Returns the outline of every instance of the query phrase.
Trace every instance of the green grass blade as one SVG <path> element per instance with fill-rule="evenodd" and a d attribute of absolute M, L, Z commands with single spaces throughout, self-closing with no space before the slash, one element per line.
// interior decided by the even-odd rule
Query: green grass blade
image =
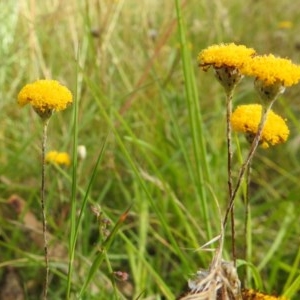
<path fill-rule="evenodd" d="M 76 222 L 76 206 L 77 198 L 76 200 L 77 184 L 78 186 L 77 179 L 77 165 L 78 161 L 77 159 L 78 155 L 77 151 L 78 145 L 78 100 L 77 96 L 79 91 L 77 90 L 78 86 L 76 84 L 76 89 L 74 103 L 73 108 L 74 106 L 73 113 L 73 150 L 72 173 L 72 190 L 71 201 L 70 224 L 70 228 L 69 251 L 68 275 L 67 284 L 67 289 L 66 298 L 70 300 L 70 296 L 72 280 L 73 266 L 74 262 L 75 250 L 73 246 L 75 242 Z"/>
<path fill-rule="evenodd" d="M 260 272 L 263 269 L 272 258 L 273 257 L 275 252 L 281 247 L 283 239 L 288 232 L 290 225 L 293 220 L 293 212 L 294 206 L 290 204 L 290 205 L 287 206 L 285 217 L 282 222 L 281 227 L 276 237 L 269 250 L 264 256 L 263 260 L 260 263 L 257 268 Z"/>
<path fill-rule="evenodd" d="M 299 274 L 297 278 L 296 276 L 296 278 L 289 286 L 284 292 L 283 296 L 284 296 L 290 299 L 294 299 L 293 297 L 297 294 L 300 289 L 300 276 Z"/>
<path fill-rule="evenodd" d="M 107 253 L 120 228 L 126 219 L 130 209 L 129 207 L 120 217 L 116 224 L 113 228 L 110 234 L 101 246 L 97 255 L 93 262 L 86 279 L 82 286 L 81 291 L 80 289 L 79 297 L 81 297 L 85 292 L 90 282 L 93 278 L 98 270 L 101 264 L 105 258 Z"/>
<path fill-rule="evenodd" d="M 251 270 L 252 277 L 254 281 L 256 289 L 258 290 L 262 290 L 263 288 L 263 282 L 261 277 L 259 271 L 253 264 L 243 260 L 238 259 L 237 262 L 237 267 L 239 267 L 243 266 L 247 267 L 247 269 Z"/>
<path fill-rule="evenodd" d="M 175 1 L 179 32 L 179 39 L 181 47 L 181 56 L 184 76 L 185 84 L 185 89 L 188 107 L 190 124 L 192 135 L 193 147 L 196 164 L 197 186 L 200 199 L 200 203 L 202 214 L 201 218 L 202 218 L 206 227 L 208 240 L 212 238 L 212 231 L 207 203 L 207 196 L 205 190 L 205 186 L 204 182 L 210 182 L 205 143 L 204 138 L 204 132 L 199 104 L 199 100 L 196 86 L 194 73 L 191 64 L 192 59 L 191 58 L 185 33 L 185 28 L 183 22 L 183 18 L 180 5 L 178 0 Z"/>

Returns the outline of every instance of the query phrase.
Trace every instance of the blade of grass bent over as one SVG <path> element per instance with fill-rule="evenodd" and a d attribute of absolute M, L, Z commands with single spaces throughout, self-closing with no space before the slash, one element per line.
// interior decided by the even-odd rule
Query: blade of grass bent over
<path fill-rule="evenodd" d="M 120 217 L 116 224 L 113 228 L 111 233 L 108 237 L 104 242 L 95 259 L 89 271 L 89 273 L 80 291 L 79 296 L 80 297 L 82 296 L 88 286 L 88 285 L 95 275 L 95 274 L 99 268 L 102 262 L 105 258 L 105 256 L 109 249 L 118 231 L 126 219 L 128 214 L 131 207 L 129 207 Z"/>
<path fill-rule="evenodd" d="M 173 252 L 181 258 L 182 264 L 182 268 L 189 268 L 186 258 L 183 254 L 176 240 L 173 235 L 170 227 L 167 223 L 165 216 L 162 213 L 153 199 L 150 192 L 145 183 L 145 182 L 140 173 L 139 166 L 138 168 L 137 164 L 130 155 L 124 143 L 122 138 L 115 127 L 113 122 L 108 114 L 104 108 L 97 94 L 95 94 L 95 98 L 104 117 L 108 123 L 113 133 L 120 148 L 128 162 L 131 167 L 132 171 L 139 183 L 142 189 L 143 189 L 152 208 L 158 217 L 163 229 L 167 235 L 169 240 L 173 247 Z M 115 115 L 120 125 L 121 123 L 124 128 L 128 128 L 128 126 L 120 114 L 116 111 L 112 111 Z M 92 92 L 97 90 L 96 85 L 90 88 Z M 90 81 L 88 84 L 92 84 Z"/>

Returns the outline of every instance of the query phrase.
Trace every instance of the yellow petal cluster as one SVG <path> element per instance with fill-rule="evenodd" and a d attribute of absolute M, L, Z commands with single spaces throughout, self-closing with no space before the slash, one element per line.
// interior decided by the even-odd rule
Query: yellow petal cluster
<path fill-rule="evenodd" d="M 198 56 L 198 60 L 199 64 L 204 70 L 212 66 L 218 68 L 225 67 L 229 67 L 240 68 L 244 64 L 246 60 L 255 55 L 255 50 L 251 48 L 247 48 L 246 46 L 242 45 L 237 45 L 233 43 L 229 43 L 227 44 L 223 44 L 213 45 L 201 51 Z"/>
<path fill-rule="evenodd" d="M 245 300 L 287 300 L 289 299 L 283 296 L 276 297 L 278 296 L 269 295 L 256 291 L 252 289 L 246 289 L 242 291 L 242 299 Z"/>
<path fill-rule="evenodd" d="M 31 104 L 35 110 L 41 113 L 49 111 L 60 111 L 66 109 L 67 106 L 73 102 L 72 95 L 68 88 L 62 85 L 56 80 L 39 80 L 32 83 L 25 85 L 21 90 L 18 95 L 18 104 L 22 106 L 27 104 Z"/>
<path fill-rule="evenodd" d="M 281 58 L 270 54 L 268 55 L 256 56 L 249 60 L 243 66 L 241 72 L 245 75 L 253 76 L 257 79 L 263 82 L 267 86 L 279 83 L 286 87 L 293 85 L 298 83 L 300 79 L 300 66 L 292 63 L 292 61 L 287 59 Z"/>
<path fill-rule="evenodd" d="M 51 151 L 46 154 L 46 156 L 45 161 L 48 163 L 53 163 L 53 164 L 69 166 L 71 163 L 70 157 L 68 153 L 64 152 Z"/>
<path fill-rule="evenodd" d="M 261 118 L 262 106 L 258 104 L 251 104 L 249 105 L 239 105 L 236 109 L 232 114 L 231 119 L 231 124 L 234 131 L 245 133 L 245 134 L 256 135 Z M 272 111 L 269 111 L 262 133 L 261 139 L 262 147 L 267 149 L 270 145 L 274 145 L 284 143 L 287 139 L 289 135 L 289 129 L 284 120 L 280 116 L 276 114 Z"/>
<path fill-rule="evenodd" d="M 289 29 L 293 27 L 293 23 L 290 21 L 282 21 L 278 23 L 278 28 L 281 29 Z"/>

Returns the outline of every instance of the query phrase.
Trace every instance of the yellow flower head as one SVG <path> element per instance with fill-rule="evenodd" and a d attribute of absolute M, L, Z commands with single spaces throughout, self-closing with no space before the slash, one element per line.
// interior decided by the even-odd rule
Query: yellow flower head
<path fill-rule="evenodd" d="M 278 28 L 281 29 L 289 29 L 293 27 L 293 23 L 290 21 L 282 21 L 278 23 Z"/>
<path fill-rule="evenodd" d="M 58 81 L 52 80 L 38 80 L 38 81 L 25 85 L 21 90 L 18 95 L 18 104 L 22 106 L 27 104 L 31 104 L 36 112 L 42 117 L 46 118 L 50 116 L 53 111 L 60 111 L 66 109 L 67 106 L 72 103 L 72 95 L 70 91 L 65 86 L 61 85 Z"/>
<path fill-rule="evenodd" d="M 200 66 L 205 70 L 212 66 L 216 68 L 228 67 L 239 68 L 251 57 L 255 55 L 255 50 L 251 48 L 247 48 L 246 46 L 242 45 L 237 45 L 233 43 L 225 44 L 213 45 L 201 51 L 198 56 L 198 61 Z"/>
<path fill-rule="evenodd" d="M 244 105 L 238 106 L 236 110 L 232 113 L 231 120 L 231 124 L 234 131 L 241 132 L 245 133 L 248 137 L 252 138 L 256 135 L 261 118 L 262 106 L 258 104 L 252 104 L 248 105 Z M 269 111 L 267 117 L 266 122 L 262 131 L 261 139 L 261 143 L 263 148 L 267 148 L 271 145 L 275 145 L 277 144 L 284 143 L 287 139 L 289 135 L 289 131 L 288 127 L 283 119 L 272 111 Z"/>
<path fill-rule="evenodd" d="M 247 61 L 247 63 L 243 65 L 242 72 L 245 75 L 253 76 L 264 83 L 264 85 L 268 86 L 276 84 L 280 84 L 286 87 L 293 85 L 298 83 L 300 79 L 300 66 L 293 64 L 291 60 L 286 59 L 277 57 L 271 54 L 267 55 L 253 57 L 252 59 Z"/>
<path fill-rule="evenodd" d="M 245 300 L 287 300 L 289 299 L 283 296 L 279 296 L 279 297 L 271 295 L 263 294 L 265 293 L 258 292 L 252 289 L 246 289 L 242 291 L 242 299 Z"/>
<path fill-rule="evenodd" d="M 46 162 L 55 164 L 68 166 L 71 164 L 70 155 L 69 157 L 68 153 L 64 152 L 51 151 L 47 153 L 46 156 L 45 160 Z"/>
<path fill-rule="evenodd" d="M 198 58 L 199 66 L 205 71 L 211 66 L 213 66 L 215 73 L 217 79 L 224 88 L 226 93 L 230 93 L 234 90 L 235 86 L 239 83 L 243 76 L 240 71 L 241 66 L 245 63 L 245 61 L 255 54 L 255 49 L 250 49 L 242 45 L 236 45 L 233 43 L 229 44 L 213 45 L 203 50 L 199 53 Z"/>

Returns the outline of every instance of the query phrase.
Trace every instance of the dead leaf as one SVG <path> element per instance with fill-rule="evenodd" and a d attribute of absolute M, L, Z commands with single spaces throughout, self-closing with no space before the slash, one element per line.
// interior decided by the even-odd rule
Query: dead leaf
<path fill-rule="evenodd" d="M 23 300 L 26 298 L 25 297 L 20 277 L 18 273 L 13 267 L 10 266 L 5 268 L 1 281 L 0 286 L 0 300 Z"/>
<path fill-rule="evenodd" d="M 25 230 L 29 232 L 29 237 L 35 245 L 36 245 L 40 248 L 44 248 L 44 242 L 42 228 L 43 228 L 42 224 L 30 210 L 26 210 L 26 201 L 18 195 L 14 194 L 8 198 L 8 203 L 18 215 L 18 217 L 22 217 L 22 223 Z M 54 236 L 47 232 L 48 246 L 49 246 L 48 251 L 50 259 L 56 258 L 63 259 L 68 257 L 66 248 L 60 243 L 57 240 Z"/>

